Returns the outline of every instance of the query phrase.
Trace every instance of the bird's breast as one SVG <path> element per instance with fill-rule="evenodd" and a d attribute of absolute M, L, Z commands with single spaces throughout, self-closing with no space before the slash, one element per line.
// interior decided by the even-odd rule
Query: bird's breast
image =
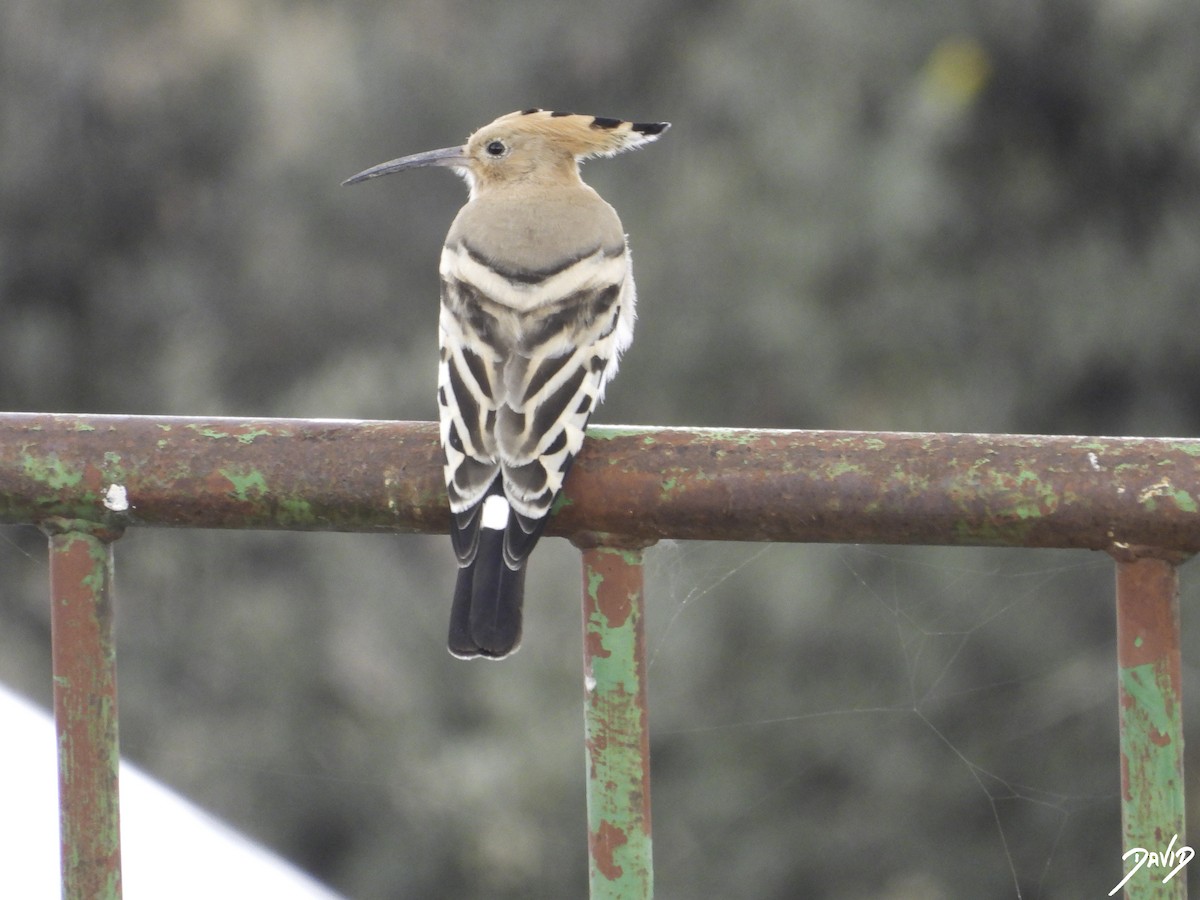
<path fill-rule="evenodd" d="M 581 184 L 575 189 L 497 191 L 474 199 L 459 212 L 446 239 L 446 248 L 467 249 L 472 258 L 484 263 L 515 282 L 539 283 L 600 249 L 611 251 L 624 247 L 624 234 L 617 213 L 591 189 Z"/>

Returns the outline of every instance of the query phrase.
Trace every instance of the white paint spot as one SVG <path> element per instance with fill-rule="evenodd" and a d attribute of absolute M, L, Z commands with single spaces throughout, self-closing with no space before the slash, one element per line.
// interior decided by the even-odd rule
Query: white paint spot
<path fill-rule="evenodd" d="M 595 690 L 597 683 L 595 677 L 589 674 L 585 678 L 585 690 L 589 694 Z"/>
<path fill-rule="evenodd" d="M 1087 452 L 1087 458 L 1090 466 L 1093 471 L 1101 471 L 1101 467 L 1099 463 L 1098 457 L 1095 452 Z"/>
<path fill-rule="evenodd" d="M 103 502 L 104 506 L 110 510 L 118 512 L 128 511 L 130 505 L 127 498 L 127 491 L 125 486 L 113 483 L 109 485 L 105 494 Z"/>
<path fill-rule="evenodd" d="M 499 530 L 504 529 L 508 523 L 510 508 L 509 504 L 503 496 L 494 494 L 486 498 L 482 512 L 481 527 Z"/>
<path fill-rule="evenodd" d="M 383 481 L 385 489 L 388 493 L 387 504 L 388 509 L 394 513 L 397 512 L 398 505 L 394 496 L 392 496 L 393 491 L 400 482 L 396 472 L 393 468 L 389 467 L 384 470 L 383 477 Z"/>
<path fill-rule="evenodd" d="M 1150 486 L 1139 493 L 1138 498 L 1139 503 L 1145 504 L 1154 498 L 1171 495 L 1174 491 L 1173 487 L 1168 478 L 1164 477 L 1158 482 Z"/>

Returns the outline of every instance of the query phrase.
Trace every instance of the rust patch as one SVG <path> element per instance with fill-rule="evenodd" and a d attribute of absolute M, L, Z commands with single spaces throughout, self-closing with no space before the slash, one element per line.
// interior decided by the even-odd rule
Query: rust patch
<path fill-rule="evenodd" d="M 610 881 L 615 881 L 623 875 L 623 868 L 614 861 L 614 852 L 627 843 L 627 838 L 624 832 L 607 820 L 602 820 L 598 829 L 589 835 L 592 848 L 592 858 L 601 874 Z"/>
<path fill-rule="evenodd" d="M 1160 731 L 1152 727 L 1149 729 L 1148 738 L 1155 746 L 1168 746 L 1171 742 L 1171 736 Z"/>
<path fill-rule="evenodd" d="M 97 493 L 102 493 L 104 488 L 108 481 L 103 471 L 92 463 L 88 463 L 83 470 L 81 482 L 81 486 L 87 490 Z"/>
<path fill-rule="evenodd" d="M 641 574 L 633 570 L 619 551 L 592 553 L 589 558 L 594 574 L 589 590 L 595 587 L 593 596 L 599 613 L 604 617 L 607 627 L 616 629 L 624 627 L 633 611 L 633 600 L 630 593 L 636 595 L 641 585 Z"/>
<path fill-rule="evenodd" d="M 1117 563 L 1117 593 L 1119 598 L 1118 659 L 1120 667 L 1129 668 L 1160 662 L 1179 655 L 1179 624 L 1177 616 L 1178 578 L 1177 567 L 1170 562 L 1155 558 L 1141 558 L 1131 561 Z M 1177 695 L 1180 687 L 1180 672 L 1172 665 L 1169 672 L 1172 691 Z"/>
<path fill-rule="evenodd" d="M 64 897 L 118 897 L 121 874 L 118 796 L 119 761 L 115 651 L 111 589 L 111 554 L 106 538 L 80 531 L 46 529 L 50 534 L 51 620 L 55 715 L 59 753 L 61 867 Z"/>
<path fill-rule="evenodd" d="M 203 486 L 205 491 L 215 494 L 224 494 L 232 497 L 234 485 L 230 478 L 222 471 L 212 471 L 203 480 Z"/>
<path fill-rule="evenodd" d="M 586 656 L 587 659 L 598 658 L 607 658 L 612 654 L 603 645 L 603 640 L 602 635 L 594 631 L 588 630 L 584 635 Z"/>

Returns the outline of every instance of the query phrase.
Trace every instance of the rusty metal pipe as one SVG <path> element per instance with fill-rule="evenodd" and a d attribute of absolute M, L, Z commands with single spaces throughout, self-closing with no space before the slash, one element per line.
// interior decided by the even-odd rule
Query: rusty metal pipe
<path fill-rule="evenodd" d="M 619 428 L 591 428 L 547 533 L 571 536 L 594 530 L 652 542 L 658 538 L 975 545 L 1109 549 L 1145 545 L 1194 553 L 1200 551 L 1200 440 L 1037 436 Z M 433 423 L 173 418 L 0 414 L 0 523 L 22 523 L 60 516 L 124 525 L 311 530 L 441 532 L 448 528 L 436 427 Z M 128 499 L 128 509 L 113 509 L 110 493 L 116 484 Z"/>
<path fill-rule="evenodd" d="M 1179 601 L 1178 559 L 1130 554 L 1118 554 L 1116 584 L 1123 849 L 1169 855 L 1186 847 Z M 1186 871 L 1164 882 L 1174 864 L 1136 868 L 1138 853 L 1125 862 L 1125 872 L 1133 872 L 1124 888 L 1126 897 L 1186 898 Z"/>
<path fill-rule="evenodd" d="M 119 821 L 119 758 L 115 643 L 113 633 L 111 541 L 117 534 L 78 521 L 52 520 L 42 525 L 49 537 L 54 708 L 58 747 L 62 895 L 65 900 L 118 900 L 121 896 L 121 863 Z"/>
<path fill-rule="evenodd" d="M 633 900 L 652 897 L 652 873 L 649 738 L 643 608 L 643 550 L 610 546 L 587 546 L 583 551 L 583 610 L 589 878 L 591 900 Z"/>

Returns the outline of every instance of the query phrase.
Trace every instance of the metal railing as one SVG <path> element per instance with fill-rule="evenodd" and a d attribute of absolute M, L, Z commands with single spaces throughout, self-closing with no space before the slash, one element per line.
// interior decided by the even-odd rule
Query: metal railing
<path fill-rule="evenodd" d="M 1177 566 L 1200 549 L 1200 440 L 994 435 L 592 428 L 547 533 L 566 536 L 582 549 L 588 822 L 592 898 L 648 898 L 652 892 L 649 763 L 641 551 L 659 538 L 1080 548 L 1107 551 L 1115 559 L 1123 846 L 1156 847 L 1163 833 L 1185 837 Z M 448 526 L 436 425 L 430 423 L 0 414 L 0 524 L 36 523 L 49 535 L 55 711 L 59 747 L 63 893 L 67 899 L 120 897 L 116 662 L 112 634 L 112 547 L 127 526 L 357 531 L 444 532 Z M 1166 884 L 1134 879 L 1124 887 L 1128 896 L 1185 896 L 1184 878 Z"/>

